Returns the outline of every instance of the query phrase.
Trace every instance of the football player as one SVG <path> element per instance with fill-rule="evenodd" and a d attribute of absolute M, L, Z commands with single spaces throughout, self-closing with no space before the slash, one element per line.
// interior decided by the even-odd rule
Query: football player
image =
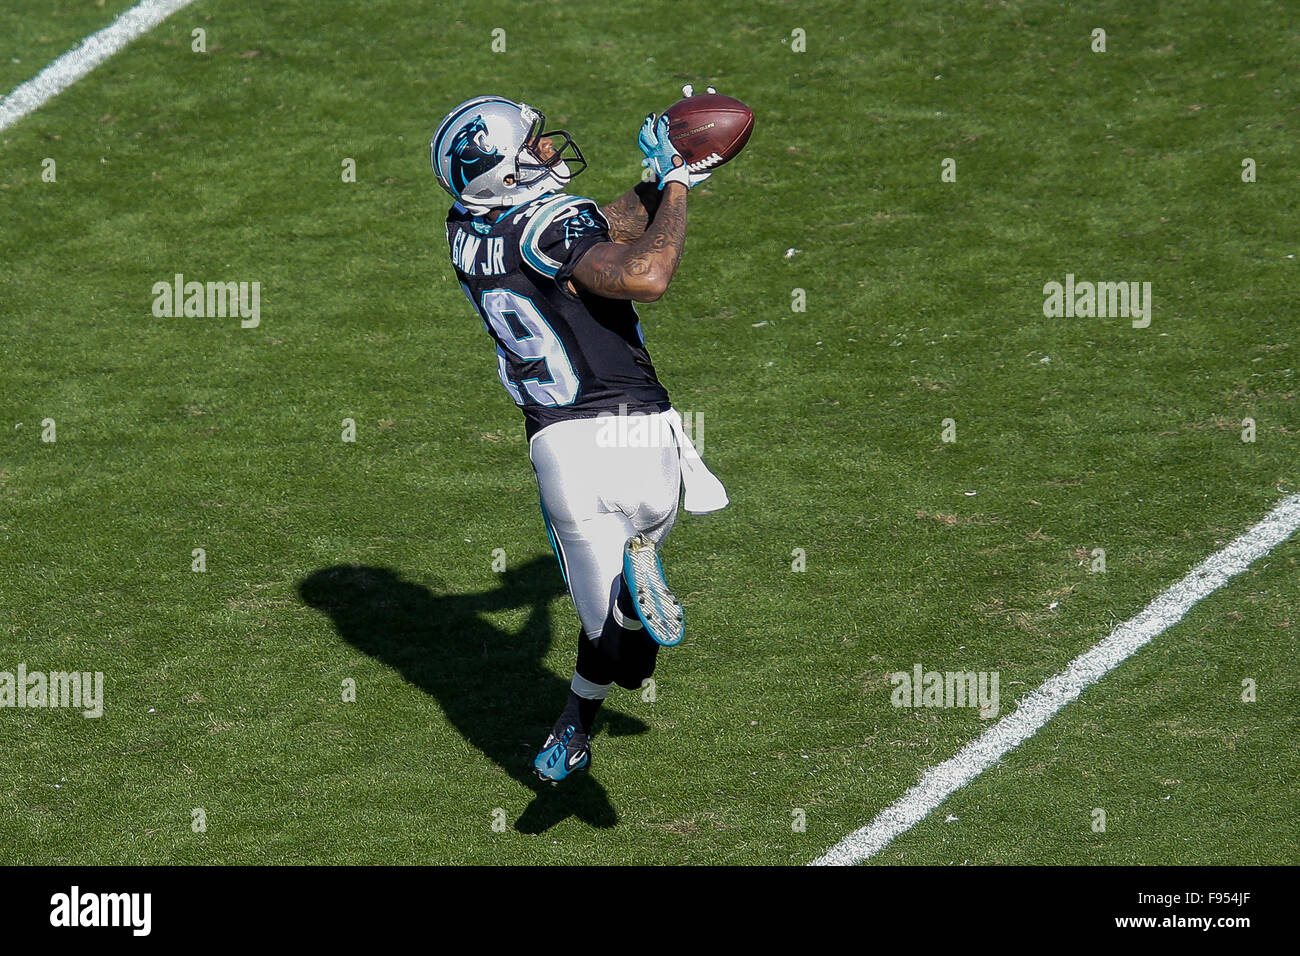
<path fill-rule="evenodd" d="M 636 690 L 653 674 L 659 647 L 677 645 L 684 637 L 684 613 L 664 577 L 658 550 L 675 521 L 681 492 L 688 512 L 705 513 L 727 505 L 725 489 L 702 463 L 653 368 L 633 302 L 652 302 L 663 296 L 679 265 L 685 241 L 688 190 L 709 176 L 692 172 L 669 140 L 667 116 L 647 115 L 637 141 L 655 181 L 642 183 L 606 206 L 563 191 L 587 163 L 567 131 L 546 131 L 543 113 L 500 96 L 479 96 L 462 103 L 443 118 L 431 141 L 431 161 L 440 183 L 455 199 L 446 221 L 451 261 L 462 289 L 481 318 L 494 344 L 500 381 L 524 415 L 545 526 L 582 625 L 568 702 L 533 762 L 539 776 L 556 782 L 589 765 L 593 719 L 613 684 Z"/>

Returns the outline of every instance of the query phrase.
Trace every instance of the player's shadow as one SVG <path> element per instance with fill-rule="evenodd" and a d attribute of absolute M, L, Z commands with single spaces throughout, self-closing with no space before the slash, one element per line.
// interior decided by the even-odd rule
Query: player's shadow
<path fill-rule="evenodd" d="M 469 742 L 535 795 L 514 826 L 522 833 L 541 833 L 573 814 L 594 827 L 608 828 L 617 824 L 617 815 L 602 786 L 588 773 L 580 773 L 558 786 L 539 780 L 532 771 L 532 760 L 568 694 L 568 683 L 542 665 L 552 636 L 550 604 L 565 588 L 553 560 L 540 557 L 501 575 L 497 587 L 474 594 L 441 594 L 403 579 L 390 569 L 360 565 L 338 565 L 315 571 L 298 585 L 304 603 L 329 615 L 341 637 L 358 649 L 393 668 L 437 700 L 447 718 Z M 605 731 L 616 736 L 642 733 L 648 728 L 640 719 L 606 709 L 601 710 Z M 528 607 L 529 617 L 519 633 L 507 633 L 486 620 L 483 614 Z"/>

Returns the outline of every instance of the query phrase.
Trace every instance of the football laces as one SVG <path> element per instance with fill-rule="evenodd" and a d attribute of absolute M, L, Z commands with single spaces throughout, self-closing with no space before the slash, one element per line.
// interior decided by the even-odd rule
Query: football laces
<path fill-rule="evenodd" d="M 695 162 L 688 164 L 688 171 L 693 172 L 700 172 L 706 170 L 720 162 L 722 158 L 717 152 L 713 152 L 708 156 Z"/>

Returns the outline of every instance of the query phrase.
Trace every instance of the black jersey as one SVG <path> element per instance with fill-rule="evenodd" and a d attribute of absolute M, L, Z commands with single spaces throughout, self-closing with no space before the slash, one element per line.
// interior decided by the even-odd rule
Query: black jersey
<path fill-rule="evenodd" d="M 632 302 L 599 297 L 582 289 L 572 293 L 567 286 L 573 269 L 591 246 L 610 239 L 607 222 L 594 201 L 561 193 L 547 195 L 508 210 L 499 220 L 476 216 L 456 202 L 446 221 L 451 259 L 463 290 L 478 311 L 496 345 L 500 380 L 525 415 L 528 437 L 552 422 L 620 411 L 660 411 L 669 408 L 669 395 L 657 379 Z"/>

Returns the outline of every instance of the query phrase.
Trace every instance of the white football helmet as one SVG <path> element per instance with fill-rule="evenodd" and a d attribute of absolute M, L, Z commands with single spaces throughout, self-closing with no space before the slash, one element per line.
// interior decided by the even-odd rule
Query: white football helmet
<path fill-rule="evenodd" d="M 441 121 L 431 141 L 431 163 L 441 185 L 473 214 L 480 215 L 497 206 L 513 206 L 565 188 L 569 181 L 586 167 L 586 160 L 566 130 L 544 132 L 545 115 L 527 105 L 496 96 L 479 96 L 461 103 Z M 555 153 L 544 161 L 535 148 L 542 137 L 552 138 Z"/>

